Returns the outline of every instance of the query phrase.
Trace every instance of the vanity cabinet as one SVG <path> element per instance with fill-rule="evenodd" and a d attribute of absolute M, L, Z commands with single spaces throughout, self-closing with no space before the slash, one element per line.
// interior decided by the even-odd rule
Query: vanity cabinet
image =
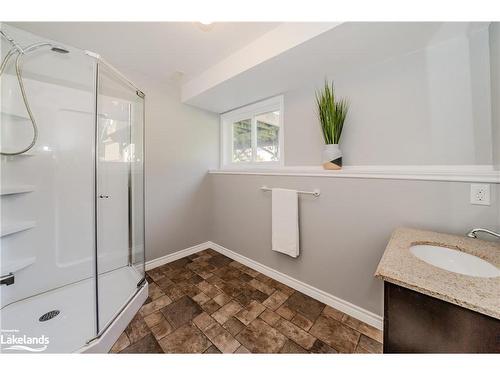
<path fill-rule="evenodd" d="M 500 320 L 400 286 L 384 281 L 384 353 L 500 353 Z"/>

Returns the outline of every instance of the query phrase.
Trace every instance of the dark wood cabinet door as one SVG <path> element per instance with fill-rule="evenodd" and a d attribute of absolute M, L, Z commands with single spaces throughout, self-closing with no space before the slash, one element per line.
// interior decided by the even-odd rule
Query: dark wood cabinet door
<path fill-rule="evenodd" d="M 500 353 L 500 320 L 467 309 L 385 281 L 384 286 L 384 353 Z"/>

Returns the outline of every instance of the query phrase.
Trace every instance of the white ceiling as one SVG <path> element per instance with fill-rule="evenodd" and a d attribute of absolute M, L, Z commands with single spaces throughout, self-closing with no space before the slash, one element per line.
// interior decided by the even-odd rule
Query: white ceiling
<path fill-rule="evenodd" d="M 279 23 L 263 22 L 248 22 L 214 23 L 207 28 L 196 22 L 121 22 L 17 22 L 12 25 L 41 36 L 72 46 L 98 53 L 117 68 L 127 72 L 136 72 L 163 82 L 169 82 L 179 76 L 179 72 L 183 73 L 182 82 L 189 80 L 231 54 L 279 25 Z"/>
<path fill-rule="evenodd" d="M 221 113 L 246 104 L 292 90 L 307 82 L 322 81 L 327 73 L 332 77 L 352 73 L 358 69 L 443 42 L 449 39 L 470 35 L 483 28 L 489 23 L 445 22 L 396 23 L 392 22 L 363 23 L 215 23 L 207 31 L 198 23 L 121 23 L 14 23 L 13 25 L 47 38 L 101 54 L 104 58 L 126 74 L 138 73 L 162 82 L 171 82 L 179 77 L 177 72 L 184 72 L 179 83 L 183 102 L 215 112 Z"/>
<path fill-rule="evenodd" d="M 464 22 L 349 22 L 336 25 L 330 29 L 286 50 L 275 56 L 236 73 L 225 77 L 215 84 L 206 84 L 210 80 L 197 78 L 183 85 L 183 102 L 218 113 L 222 113 L 238 107 L 293 90 L 312 82 L 321 82 L 327 77 L 331 79 L 348 74 L 354 74 L 357 70 L 442 43 L 450 39 L 468 37 L 478 31 L 488 27 L 488 23 Z M 196 84 L 198 80 L 202 81 L 194 95 L 185 95 L 186 87 Z M 256 42 L 260 42 L 267 38 L 263 37 Z M 261 50 L 265 50 L 266 46 L 261 46 Z M 287 24 L 282 24 L 277 30 Z M 234 71 L 229 67 L 227 71 Z M 208 70 L 204 75 L 212 71 Z"/>

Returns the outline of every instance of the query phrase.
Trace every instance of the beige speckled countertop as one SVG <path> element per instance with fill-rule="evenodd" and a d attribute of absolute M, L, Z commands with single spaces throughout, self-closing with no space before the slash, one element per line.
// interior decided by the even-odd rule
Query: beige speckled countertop
<path fill-rule="evenodd" d="M 452 235 L 406 228 L 398 228 L 393 233 L 376 271 L 375 276 L 384 280 L 433 297 L 500 319 L 500 277 L 485 278 L 469 276 L 452 272 L 436 267 L 421 260 L 412 254 L 409 249 L 413 245 L 424 244 L 441 246 L 459 250 L 479 257 L 491 263 L 500 269 L 500 242 L 493 242 Z"/>

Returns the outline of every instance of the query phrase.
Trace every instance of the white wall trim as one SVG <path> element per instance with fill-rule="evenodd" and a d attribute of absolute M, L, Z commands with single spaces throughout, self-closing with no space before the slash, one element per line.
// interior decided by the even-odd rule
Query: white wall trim
<path fill-rule="evenodd" d="M 493 165 L 463 165 L 447 166 L 431 165 L 427 166 L 395 165 L 380 165 L 378 166 L 345 166 L 341 171 L 329 171 L 323 170 L 321 166 L 306 166 L 286 167 L 270 169 L 227 169 L 209 170 L 210 174 L 247 175 L 280 176 L 315 177 L 340 178 L 386 179 L 397 180 L 413 180 L 436 181 L 463 182 L 488 183 L 500 183 L 500 171 L 494 169 Z"/>
<path fill-rule="evenodd" d="M 211 247 L 211 242 L 208 241 L 182 250 L 181 250 L 146 262 L 145 267 L 147 271 L 152 269 L 174 261 L 193 254 Z"/>
<path fill-rule="evenodd" d="M 378 329 L 383 330 L 383 317 L 380 316 L 310 285 L 271 268 L 226 248 L 211 241 L 206 242 L 153 260 L 146 263 L 146 269 L 148 270 L 203 250 L 210 248 L 257 271 L 328 305 L 368 324 Z"/>
<path fill-rule="evenodd" d="M 383 318 L 380 316 L 353 304 L 303 282 L 293 278 L 287 275 L 239 254 L 222 246 L 209 241 L 210 248 L 259 272 L 301 292 L 353 317 L 379 329 L 383 329 Z"/>

